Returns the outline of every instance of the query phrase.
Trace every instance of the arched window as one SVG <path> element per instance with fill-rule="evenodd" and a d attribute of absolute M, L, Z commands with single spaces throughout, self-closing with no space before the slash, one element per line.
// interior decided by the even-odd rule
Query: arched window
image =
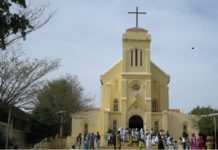
<path fill-rule="evenodd" d="M 118 111 L 118 107 L 119 105 L 118 104 L 118 100 L 116 99 L 114 100 L 113 111 Z"/>
<path fill-rule="evenodd" d="M 84 127 L 84 134 L 87 134 L 88 132 L 88 124 L 85 124 Z"/>
<path fill-rule="evenodd" d="M 154 129 L 155 133 L 158 133 L 159 131 L 159 123 L 160 122 L 156 121 L 154 123 Z"/>
<path fill-rule="evenodd" d="M 158 100 L 154 99 L 152 101 L 152 112 L 157 112 L 157 101 Z"/>

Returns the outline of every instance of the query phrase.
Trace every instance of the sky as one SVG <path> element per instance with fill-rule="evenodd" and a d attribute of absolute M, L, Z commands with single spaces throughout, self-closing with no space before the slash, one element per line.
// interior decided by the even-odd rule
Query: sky
<path fill-rule="evenodd" d="M 214 108 L 218 108 L 218 93 L 217 89 L 218 81 L 218 50 L 217 52 L 218 44 L 218 0 L 118 0 L 50 0 L 49 2 L 45 0 L 30 0 L 33 7 L 49 3 L 46 13 L 57 11 L 52 18 L 45 26 L 29 35 L 23 45 L 23 50 L 32 58 L 61 58 L 61 67 L 56 71 L 47 75 L 47 80 L 55 79 L 68 73 L 73 75 L 77 75 L 87 94 L 91 96 L 95 96 L 97 107 L 100 102 L 100 75 L 107 71 L 118 59 L 122 57 L 122 35 L 127 29 L 135 26 L 135 15 L 128 15 L 128 11 L 135 11 L 137 5 L 140 11 L 146 11 L 148 14 L 139 16 L 139 27 L 147 29 L 151 35 L 152 39 L 151 46 L 151 60 L 163 70 L 170 75 L 169 92 L 169 98 L 170 108 L 178 108 L 182 109 L 186 112 L 188 112 L 198 105 L 202 106 L 206 106 L 210 105 Z"/>

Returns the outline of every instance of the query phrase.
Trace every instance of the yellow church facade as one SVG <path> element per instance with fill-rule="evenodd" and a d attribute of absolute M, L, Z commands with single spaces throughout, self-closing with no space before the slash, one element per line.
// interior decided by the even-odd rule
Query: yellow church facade
<path fill-rule="evenodd" d="M 169 110 L 169 89 L 168 85 L 170 81 L 170 76 L 153 63 L 150 58 L 150 51 L 151 36 L 146 29 L 136 27 L 134 28 L 127 29 L 122 38 L 123 54 L 122 58 L 119 60 L 100 77 L 101 85 L 101 101 L 100 108 L 93 108 L 72 116 L 72 131 L 71 138 L 74 139 L 80 133 L 84 134 L 86 132 L 90 133 L 92 132 L 96 133 L 97 131 L 104 137 L 109 129 L 126 128 L 136 128 L 153 129 L 157 133 L 161 128 L 165 131 L 169 131 L 170 135 L 176 139 L 182 136 L 182 132 L 186 131 L 190 136 L 192 132 L 198 133 L 197 120 L 196 116 L 186 114 L 176 110 Z M 102 138 L 102 144 L 104 144 L 104 138 Z"/>

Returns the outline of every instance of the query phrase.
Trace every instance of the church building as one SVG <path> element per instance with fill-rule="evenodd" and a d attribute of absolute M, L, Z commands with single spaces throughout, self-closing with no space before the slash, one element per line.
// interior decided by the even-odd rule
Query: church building
<path fill-rule="evenodd" d="M 72 131 L 71 138 L 75 139 L 75 138 L 80 132 L 81 134 L 94 132 L 96 134 L 97 131 L 104 137 L 108 130 L 111 130 L 120 128 L 135 128 L 153 129 L 155 133 L 162 129 L 166 132 L 168 130 L 171 136 L 178 140 L 184 131 L 190 135 L 194 132 L 198 134 L 197 119 L 195 116 L 183 113 L 178 110 L 169 109 L 169 88 L 170 76 L 150 60 L 151 51 L 150 47 L 151 41 L 151 36 L 147 29 L 136 27 L 127 29 L 122 38 L 122 58 L 119 60 L 110 68 L 100 76 L 101 90 L 100 108 L 93 108 L 72 116 Z M 103 137 L 102 139 L 102 145 L 105 142 Z"/>

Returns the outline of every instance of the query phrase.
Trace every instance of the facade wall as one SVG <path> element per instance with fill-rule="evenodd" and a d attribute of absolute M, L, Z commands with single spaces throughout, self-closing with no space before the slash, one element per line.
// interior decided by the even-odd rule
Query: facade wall
<path fill-rule="evenodd" d="M 163 128 L 163 122 L 162 124 L 163 120 L 163 114 L 159 112 L 153 112 L 152 115 L 151 123 L 151 127 L 155 130 L 155 122 L 158 122 L 158 130 L 164 129 Z"/>
<path fill-rule="evenodd" d="M 199 131 L 197 123 L 200 118 L 197 116 L 188 114 L 173 112 L 168 112 L 169 119 L 168 120 L 169 124 L 168 122 L 169 127 L 168 129 L 170 134 L 174 137 L 176 138 L 174 139 L 179 139 L 179 137 L 181 137 L 184 130 L 184 126 L 188 127 L 187 128 L 187 132 L 190 137 L 192 133 L 195 133 L 197 135 Z"/>
<path fill-rule="evenodd" d="M 120 126 L 121 128 L 121 113 L 119 112 L 111 112 L 109 115 L 109 129 L 114 130 L 116 128 L 117 130 Z M 116 121 L 116 127 L 114 126 L 115 124 Z"/>
<path fill-rule="evenodd" d="M 80 132 L 83 136 L 85 132 L 85 126 L 87 123 L 88 127 L 88 133 L 94 132 L 95 134 L 97 131 L 101 132 L 99 131 L 100 127 L 100 110 L 94 110 L 92 111 L 88 111 L 80 114 L 76 116 L 72 116 L 72 131 L 71 136 L 75 138 Z"/>

